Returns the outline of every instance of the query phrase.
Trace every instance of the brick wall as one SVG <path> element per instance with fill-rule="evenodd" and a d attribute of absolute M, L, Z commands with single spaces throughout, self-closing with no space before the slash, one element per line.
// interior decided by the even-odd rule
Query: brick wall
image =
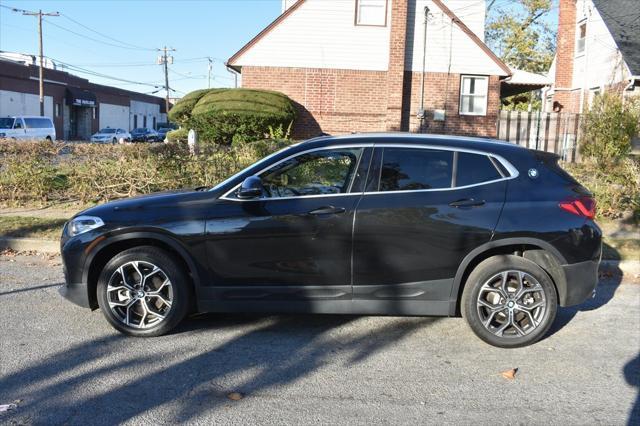
<path fill-rule="evenodd" d="M 407 33 L 407 20 L 408 4 L 407 0 L 391 0 L 392 5 L 390 35 L 389 66 L 388 64 L 386 95 L 386 131 L 401 131 L 402 119 L 403 99 L 405 79 L 405 57 Z"/>
<path fill-rule="evenodd" d="M 326 69 L 254 67 L 245 66 L 242 70 L 242 87 L 278 91 L 287 95 L 295 102 L 298 115 L 293 131 L 294 137 L 301 138 L 316 136 L 321 133 L 338 134 L 361 132 L 388 131 L 387 72 Z M 499 77 L 491 76 L 489 82 L 488 107 L 486 116 L 469 116 L 459 115 L 459 96 L 460 74 L 428 73 L 425 82 L 425 106 L 427 116 L 425 132 L 494 137 L 499 105 Z M 420 106 L 420 73 L 404 72 L 403 88 L 399 93 L 403 100 L 400 131 L 419 131 L 419 122 L 415 117 Z M 446 109 L 446 120 L 442 122 L 433 122 L 433 109 Z"/>
<path fill-rule="evenodd" d="M 284 93 L 295 102 L 298 114 L 293 132 L 296 139 L 316 136 L 323 132 L 333 134 L 373 131 L 384 131 L 386 115 L 386 89 L 387 85 L 386 72 L 328 69 L 259 67 L 244 66 L 242 70 L 242 87 L 249 88 L 275 90 Z"/>
<path fill-rule="evenodd" d="M 556 60 L 555 75 L 555 89 L 572 89 L 574 55 L 576 30 L 576 0 L 559 0 L 559 6 L 558 29 L 557 38 Z M 563 112 L 577 112 L 579 109 L 579 99 L 576 104 L 575 92 L 561 90 L 554 93 L 553 101 L 559 103 Z"/>
<path fill-rule="evenodd" d="M 460 88 L 461 74 L 433 73 L 427 73 L 425 77 L 425 102 L 426 120 L 422 129 L 417 114 L 420 109 L 421 81 L 421 72 L 405 72 L 405 104 L 403 110 L 403 130 L 414 132 L 436 133 L 492 137 L 496 137 L 496 126 L 500 104 L 500 81 L 498 76 L 490 76 L 489 81 L 486 116 L 459 115 Z M 433 121 L 433 113 L 435 109 L 445 110 L 445 121 Z"/>

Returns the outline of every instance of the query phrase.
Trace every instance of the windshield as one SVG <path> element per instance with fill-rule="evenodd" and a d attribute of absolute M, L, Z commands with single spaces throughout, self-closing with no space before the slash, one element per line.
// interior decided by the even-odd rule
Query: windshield
<path fill-rule="evenodd" d="M 116 129 L 108 128 L 104 128 L 106 129 L 102 129 L 98 132 L 101 133 L 115 133 L 116 131 Z"/>
<path fill-rule="evenodd" d="M 146 132 L 146 129 L 144 128 L 137 128 L 132 131 L 132 132 L 137 133 L 142 133 Z"/>
<path fill-rule="evenodd" d="M 0 118 L 0 129 L 10 129 L 13 127 L 14 119 L 12 118 L 6 117 L 4 118 Z"/>

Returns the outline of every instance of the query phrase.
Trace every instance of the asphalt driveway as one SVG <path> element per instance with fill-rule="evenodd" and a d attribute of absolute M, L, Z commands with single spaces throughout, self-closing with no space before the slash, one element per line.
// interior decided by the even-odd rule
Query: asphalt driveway
<path fill-rule="evenodd" d="M 302 316 L 208 315 L 190 319 L 172 335 L 151 339 L 127 338 L 113 331 L 99 312 L 86 311 L 61 299 L 56 291 L 62 280 L 60 259 L 37 256 L 0 256 L 0 404 L 16 403 L 16 408 L 0 414 L 0 423 L 93 424 L 129 423 L 134 424 L 212 423 L 257 424 L 382 424 L 433 423 L 640 424 L 639 384 L 640 380 L 640 285 L 614 275 L 603 278 L 596 298 L 577 308 L 562 309 L 549 336 L 532 347 L 512 350 L 495 349 L 476 338 L 461 319 L 336 316 Z M 505 379 L 500 372 L 517 367 L 515 380 Z M 228 398 L 233 391 L 243 396 L 237 401 Z"/>

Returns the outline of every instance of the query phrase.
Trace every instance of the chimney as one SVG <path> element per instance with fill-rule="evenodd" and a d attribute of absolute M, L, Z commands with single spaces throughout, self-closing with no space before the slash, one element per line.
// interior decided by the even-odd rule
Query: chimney
<path fill-rule="evenodd" d="M 401 127 L 405 62 L 405 51 L 407 31 L 407 22 L 408 0 L 389 0 L 392 4 L 391 13 L 389 62 L 387 74 L 387 96 L 386 131 L 399 131 Z"/>
<path fill-rule="evenodd" d="M 554 101 L 558 102 L 565 108 L 570 108 L 572 94 L 564 89 L 571 89 L 573 85 L 573 67 L 575 54 L 576 18 L 576 0 L 559 0 L 559 11 L 556 54 L 555 79 L 555 90 Z"/>

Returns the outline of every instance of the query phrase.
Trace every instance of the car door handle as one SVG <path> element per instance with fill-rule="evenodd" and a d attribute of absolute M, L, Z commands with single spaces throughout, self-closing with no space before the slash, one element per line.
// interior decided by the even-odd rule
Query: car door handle
<path fill-rule="evenodd" d="M 455 201 L 450 203 L 449 206 L 457 208 L 473 207 L 477 207 L 481 206 L 485 204 L 485 200 L 476 200 L 472 198 L 468 199 L 463 199 Z"/>
<path fill-rule="evenodd" d="M 313 210 L 308 213 L 308 214 L 313 215 L 321 215 L 338 214 L 343 213 L 347 210 L 346 209 L 342 207 L 326 206 L 325 207 L 321 207 Z"/>

